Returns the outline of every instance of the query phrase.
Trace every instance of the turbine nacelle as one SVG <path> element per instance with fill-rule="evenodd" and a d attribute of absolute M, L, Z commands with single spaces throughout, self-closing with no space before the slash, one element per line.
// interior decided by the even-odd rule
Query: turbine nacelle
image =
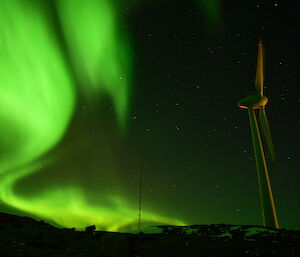
<path fill-rule="evenodd" d="M 252 94 L 242 99 L 238 102 L 238 105 L 240 108 L 247 109 L 250 107 L 251 107 L 254 109 L 258 109 L 265 106 L 267 104 L 268 100 L 269 99 L 265 96 L 263 96 L 261 97 L 259 93 L 255 93 L 257 94 Z"/>

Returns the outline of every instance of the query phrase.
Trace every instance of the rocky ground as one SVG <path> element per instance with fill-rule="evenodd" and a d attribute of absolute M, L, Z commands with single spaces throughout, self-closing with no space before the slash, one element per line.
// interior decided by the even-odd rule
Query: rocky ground
<path fill-rule="evenodd" d="M 186 257 L 233 257 L 250 256 L 279 257 L 300 256 L 300 231 L 288 230 L 282 229 L 278 230 L 265 228 L 260 226 L 249 226 L 218 224 L 208 225 L 176 226 L 164 226 L 150 227 L 137 234 L 94 231 L 92 227 L 86 231 L 76 231 L 73 229 L 62 229 L 56 228 L 42 221 L 37 221 L 33 219 L 8 214 L 0 213 L 0 257 L 22 256 L 31 257 L 57 257 L 55 256 L 72 257 L 97 257 Z"/>

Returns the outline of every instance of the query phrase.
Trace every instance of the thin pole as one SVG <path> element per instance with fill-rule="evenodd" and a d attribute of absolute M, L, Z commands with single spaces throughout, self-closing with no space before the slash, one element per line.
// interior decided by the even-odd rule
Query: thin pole
<path fill-rule="evenodd" d="M 251 129 L 253 145 L 255 156 L 257 171 L 258 180 L 260 192 L 261 208 L 262 209 L 263 221 L 264 226 L 272 227 L 275 228 L 279 228 L 273 196 L 265 158 L 261 139 L 254 108 L 253 107 L 249 107 L 248 111 Z"/>
<path fill-rule="evenodd" d="M 143 153 L 141 150 L 140 163 L 140 174 L 139 178 L 140 176 L 139 183 L 139 207 L 138 224 L 138 231 L 141 232 L 141 217 L 142 201 L 142 192 L 143 176 Z"/>

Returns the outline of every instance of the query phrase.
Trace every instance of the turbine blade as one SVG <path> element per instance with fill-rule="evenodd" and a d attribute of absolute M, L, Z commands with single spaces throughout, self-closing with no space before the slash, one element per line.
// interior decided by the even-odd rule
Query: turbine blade
<path fill-rule="evenodd" d="M 262 39 L 259 39 L 258 48 L 257 64 L 256 69 L 255 86 L 257 91 L 261 97 L 263 96 L 263 92 L 264 74 L 264 53 L 263 44 L 261 40 Z"/>
<path fill-rule="evenodd" d="M 265 138 L 266 139 L 266 143 L 268 146 L 270 153 L 272 163 L 275 163 L 276 161 L 275 151 L 271 135 L 271 133 L 267 117 L 266 112 L 264 107 L 262 107 L 261 109 L 260 107 L 259 117 L 261 125 L 262 130 Z"/>

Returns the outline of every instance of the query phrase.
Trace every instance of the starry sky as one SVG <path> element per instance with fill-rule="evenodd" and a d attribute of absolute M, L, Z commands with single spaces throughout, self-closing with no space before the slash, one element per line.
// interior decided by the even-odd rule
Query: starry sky
<path fill-rule="evenodd" d="M 106 1 L 90 0 L 89 4 L 97 6 L 93 14 L 83 7 L 78 9 L 68 0 L 63 1 L 66 5 L 55 4 L 55 1 L 31 1 L 30 7 L 18 6 L 18 0 L 12 0 L 19 8 L 20 25 L 8 22 L 0 27 L 0 52 L 4 59 L 0 64 L 2 71 L 6 66 L 22 79 L 35 77 L 36 81 L 25 80 L 27 89 L 20 93 L 25 85 L 16 83 L 15 90 L 8 91 L 15 86 L 10 78 L 0 79 L 2 86 L 0 120 L 4 125 L 0 132 L 1 145 L 0 150 L 0 211 L 24 215 L 46 220 L 59 226 L 82 228 L 87 225 L 97 224 L 97 228 L 118 231 L 137 228 L 139 201 L 139 181 L 141 170 L 143 175 L 142 200 L 142 226 L 157 224 L 211 224 L 216 223 L 262 225 L 258 184 L 248 114 L 236 105 L 239 100 L 255 91 L 254 85 L 258 39 L 262 38 L 265 48 L 265 76 L 264 93 L 270 99 L 266 108 L 278 162 L 270 166 L 268 151 L 266 155 L 279 224 L 281 228 L 300 229 L 300 190 L 299 159 L 300 97 L 297 61 L 300 45 L 297 35 L 297 10 L 283 1 L 211 1 L 190 0 L 138 1 L 124 1 L 112 6 Z M 37 37 L 11 43 L 7 31 L 23 40 L 21 31 L 28 13 L 24 8 L 38 15 Z M 28 133 L 23 131 L 24 125 L 29 124 L 28 117 L 43 118 L 43 122 L 32 122 Z M 19 63 L 25 48 L 29 57 L 23 68 Z M 22 104 L 22 108 L 13 108 L 7 115 L 7 108 L 12 108 L 8 96 L 15 99 L 13 106 Z M 79 10 L 87 15 L 76 19 L 71 14 Z M 84 17 L 90 21 L 88 29 L 80 23 Z M 41 76 L 36 67 L 45 67 Z M 9 1 L 4 1 L 3 9 L 9 7 Z M 41 108 L 39 112 L 26 111 Z M 45 50 L 52 57 L 44 56 Z M 0 11 L 0 19 L 6 16 Z M 48 71 L 50 65 L 57 68 Z"/>

